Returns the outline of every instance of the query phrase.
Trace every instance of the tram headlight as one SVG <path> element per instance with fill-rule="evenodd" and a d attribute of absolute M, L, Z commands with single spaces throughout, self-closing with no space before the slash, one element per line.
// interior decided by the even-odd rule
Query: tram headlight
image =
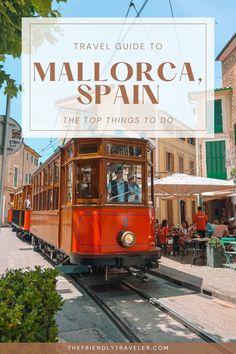
<path fill-rule="evenodd" d="M 134 245 L 135 241 L 135 236 L 133 232 L 129 231 L 121 231 L 118 236 L 119 244 L 120 242 L 121 246 L 125 247 L 129 247 Z"/>

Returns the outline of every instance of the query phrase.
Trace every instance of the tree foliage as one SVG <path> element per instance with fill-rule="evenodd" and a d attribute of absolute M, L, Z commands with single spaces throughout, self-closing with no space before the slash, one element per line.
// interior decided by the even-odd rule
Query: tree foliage
<path fill-rule="evenodd" d="M 52 8 L 53 0 L 0 0 L 0 26 L 1 30 L 0 51 L 0 89 L 5 82 L 6 85 L 4 93 L 12 96 L 16 96 L 21 87 L 17 85 L 16 81 L 4 70 L 3 64 L 6 58 L 6 55 L 10 55 L 14 58 L 19 58 L 21 54 L 21 21 L 22 17 L 57 17 L 61 15 L 58 10 Z M 66 0 L 56 0 L 57 3 L 68 1 Z"/>

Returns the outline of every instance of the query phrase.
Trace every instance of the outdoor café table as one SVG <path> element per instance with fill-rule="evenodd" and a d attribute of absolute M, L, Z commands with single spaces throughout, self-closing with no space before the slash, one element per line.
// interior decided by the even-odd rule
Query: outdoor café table
<path fill-rule="evenodd" d="M 187 235 L 184 235 L 184 236 L 180 238 L 179 242 L 181 246 L 181 263 L 183 260 L 184 256 L 185 256 L 189 246 L 192 247 L 192 240 L 191 236 Z"/>
<path fill-rule="evenodd" d="M 196 260 L 201 259 L 204 263 L 204 261 L 206 258 L 206 243 L 208 242 L 209 238 L 194 238 L 192 239 L 193 251 L 193 256 L 191 266 L 193 265 Z"/>

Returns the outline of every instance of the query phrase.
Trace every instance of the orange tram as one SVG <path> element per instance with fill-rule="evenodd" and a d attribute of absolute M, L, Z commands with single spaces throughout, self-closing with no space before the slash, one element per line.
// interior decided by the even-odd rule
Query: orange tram
<path fill-rule="evenodd" d="M 24 237 L 29 237 L 30 235 L 30 231 L 31 197 L 32 190 L 31 185 L 24 185 L 23 187 L 19 188 L 13 194 L 12 192 L 10 196 L 11 198 L 11 202 L 12 206 L 8 213 L 8 221 L 11 223 L 13 231 L 16 231 L 17 234 Z"/>
<path fill-rule="evenodd" d="M 154 228 L 155 217 L 154 206 L 153 171 L 153 145 L 146 139 L 82 138 L 69 140 L 63 147 L 59 149 L 42 165 L 35 172 L 32 179 L 32 209 L 30 213 L 30 233 L 34 247 L 45 253 L 59 264 L 68 264 L 77 265 L 77 268 L 91 270 L 96 267 L 102 268 L 140 266 L 146 268 L 158 267 L 158 261 L 160 257 L 160 248 L 156 247 Z M 18 214 L 14 209 L 12 222 L 13 226 L 20 224 L 22 228 L 23 221 L 16 223 L 15 219 Z"/>

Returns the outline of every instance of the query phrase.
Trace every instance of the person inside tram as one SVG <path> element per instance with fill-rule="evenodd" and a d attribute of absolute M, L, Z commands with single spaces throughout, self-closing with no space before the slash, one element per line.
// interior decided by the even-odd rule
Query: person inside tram
<path fill-rule="evenodd" d="M 128 202 L 133 203 L 139 203 L 140 201 L 140 188 L 136 181 L 136 177 L 135 173 L 131 172 L 129 172 L 128 175 L 128 180 L 129 188 L 130 192 L 128 196 Z"/>
<path fill-rule="evenodd" d="M 24 202 L 24 208 L 27 210 L 31 210 L 31 203 L 30 194 L 28 194 L 27 197 Z"/>
<path fill-rule="evenodd" d="M 84 170 L 83 172 L 82 181 L 80 187 L 81 188 L 80 193 L 82 198 L 84 197 L 89 198 L 87 197 L 91 197 L 91 193 L 90 189 L 91 183 L 91 171 L 87 170 Z"/>
<path fill-rule="evenodd" d="M 129 185 L 127 181 L 124 181 L 123 176 L 123 171 L 122 167 L 119 167 L 115 172 L 116 177 L 114 180 L 110 181 L 108 185 L 109 201 L 112 202 L 117 202 L 121 203 L 124 202 L 128 202 L 128 198 L 130 193 Z"/>

